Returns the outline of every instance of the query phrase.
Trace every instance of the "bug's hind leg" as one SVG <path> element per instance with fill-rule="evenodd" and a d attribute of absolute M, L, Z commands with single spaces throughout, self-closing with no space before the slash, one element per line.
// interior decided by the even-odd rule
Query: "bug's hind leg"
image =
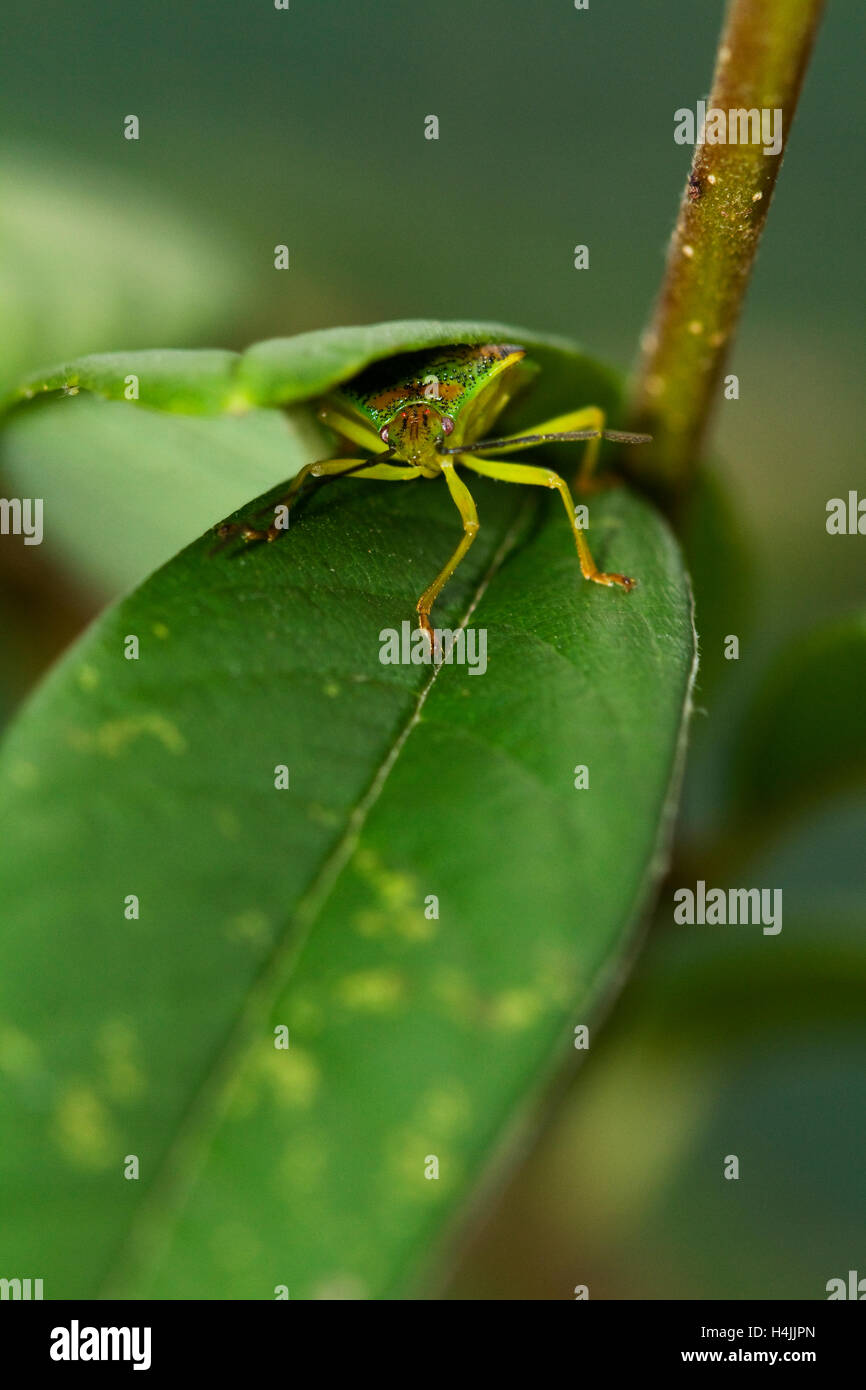
<path fill-rule="evenodd" d="M 558 490 L 567 514 L 575 541 L 582 574 L 585 579 L 607 586 L 619 586 L 629 591 L 637 581 L 622 574 L 601 572 L 596 565 L 585 534 L 577 524 L 572 496 L 565 481 L 554 471 L 541 467 L 484 459 L 472 454 L 459 455 L 461 462 L 480 474 L 501 481 L 542 486 Z"/>
<path fill-rule="evenodd" d="M 465 484 L 455 471 L 453 464 L 443 461 L 442 470 L 449 490 L 463 521 L 464 535 L 447 563 L 419 599 L 416 606 L 420 626 L 427 634 L 432 646 L 433 632 L 430 620 L 430 612 L 435 601 L 474 541 L 479 529 L 478 517 L 474 499 Z"/>

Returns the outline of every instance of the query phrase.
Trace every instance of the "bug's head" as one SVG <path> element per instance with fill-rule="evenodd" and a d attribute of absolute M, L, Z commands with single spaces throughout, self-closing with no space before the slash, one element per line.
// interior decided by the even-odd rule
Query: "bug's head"
<path fill-rule="evenodd" d="M 437 445 L 453 430 L 453 421 L 434 405 L 426 401 L 408 403 L 394 414 L 380 433 L 382 440 L 388 444 L 397 458 L 404 462 L 421 467 L 437 465 L 438 453 Z"/>

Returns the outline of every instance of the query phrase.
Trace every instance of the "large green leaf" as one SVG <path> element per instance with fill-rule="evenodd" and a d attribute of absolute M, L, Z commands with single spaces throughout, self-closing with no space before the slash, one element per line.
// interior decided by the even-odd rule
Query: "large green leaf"
<path fill-rule="evenodd" d="M 478 483 L 481 536 L 446 591 L 439 619 L 488 631 L 488 672 L 380 664 L 379 631 L 411 617 L 414 599 L 452 548 L 459 524 L 442 484 L 399 487 L 344 481 L 319 492 L 279 543 L 230 557 L 202 537 L 95 625 L 44 684 L 7 736 L 0 767 L 5 832 L 0 852 L 6 925 L 0 944 L 0 1062 L 5 1074 L 0 1140 L 6 1208 L 0 1243 L 3 1268 L 39 1270 L 49 1297 L 115 1292 L 130 1296 L 268 1298 L 286 1284 L 294 1297 L 401 1296 L 413 1288 L 433 1249 L 571 1047 L 572 1035 L 617 978 L 658 871 L 687 710 L 694 652 L 689 590 L 675 542 L 652 508 L 621 489 L 591 503 L 596 558 L 640 576 L 630 596 L 583 584 L 561 511 L 528 490 Z M 603 375 L 565 354 L 547 389 L 585 401 Z M 575 765 L 589 765 L 589 790 L 574 789 Z M 126 1155 L 139 1156 L 141 1178 L 124 1180 Z M 128 634 L 140 638 L 139 660 L 123 658 Z M 275 789 L 277 766 L 290 768 L 290 788 Z M 290 1029 L 289 1050 L 273 1046 L 280 1024 Z M 141 902 L 137 920 L 123 916 L 129 894 Z"/>

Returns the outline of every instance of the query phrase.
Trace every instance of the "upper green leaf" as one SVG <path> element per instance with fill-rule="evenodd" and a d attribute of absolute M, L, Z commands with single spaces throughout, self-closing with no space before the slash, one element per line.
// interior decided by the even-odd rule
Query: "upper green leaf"
<path fill-rule="evenodd" d="M 241 412 L 258 407 L 288 405 L 318 397 L 375 361 L 402 352 L 451 343 L 478 343 L 499 338 L 525 344 L 548 376 L 560 376 L 564 368 L 582 375 L 586 386 L 592 385 L 592 399 L 603 405 L 617 394 L 613 376 L 567 342 L 501 324 L 458 321 L 411 320 L 356 327 L 329 329 L 256 343 L 241 354 L 222 350 L 157 350 L 90 355 L 32 374 L 0 402 L 2 410 L 42 393 L 87 390 L 105 399 L 130 399 L 128 377 L 137 377 L 138 403 L 157 409 L 196 413 Z"/>

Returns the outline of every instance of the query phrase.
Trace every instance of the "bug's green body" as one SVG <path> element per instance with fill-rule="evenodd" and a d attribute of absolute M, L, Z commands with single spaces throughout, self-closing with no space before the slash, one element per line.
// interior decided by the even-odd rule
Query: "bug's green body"
<path fill-rule="evenodd" d="M 514 396 L 539 369 L 525 360 L 525 348 L 508 344 L 488 344 L 479 346 L 454 345 L 392 359 L 374 365 L 342 387 L 332 398 L 335 405 L 371 425 L 391 447 L 397 457 L 401 457 L 402 435 L 416 432 L 400 429 L 404 410 L 408 421 L 417 422 L 418 433 L 442 437 L 442 420 L 452 422 L 450 446 L 482 438 Z"/>
<path fill-rule="evenodd" d="M 351 476 L 379 481 L 406 481 L 443 476 L 463 521 L 464 535 L 449 561 L 415 605 L 422 628 L 432 634 L 429 615 L 434 601 L 476 537 L 479 526 L 474 500 L 456 468 L 466 468 L 501 481 L 547 486 L 558 490 L 568 515 L 584 577 L 597 583 L 630 589 L 635 582 L 621 574 L 599 572 L 577 519 L 568 486 L 559 475 L 545 466 L 513 463 L 485 456 L 491 452 L 507 454 L 553 441 L 588 440 L 578 482 L 587 486 L 604 430 L 604 415 L 595 405 L 578 408 L 536 427 L 535 432 L 492 440 L 485 436 L 513 397 L 528 384 L 538 369 L 518 344 L 489 343 L 480 345 L 455 344 L 381 360 L 338 388 L 320 405 L 319 418 L 352 447 L 339 456 L 306 466 L 296 477 L 281 507 L 288 509 L 309 477 Z M 227 524 L 218 529 L 222 537 L 240 533 L 245 540 L 275 540 L 285 527 L 276 522 L 265 531 L 241 524 Z M 643 436 L 611 436 L 637 443 Z"/>

